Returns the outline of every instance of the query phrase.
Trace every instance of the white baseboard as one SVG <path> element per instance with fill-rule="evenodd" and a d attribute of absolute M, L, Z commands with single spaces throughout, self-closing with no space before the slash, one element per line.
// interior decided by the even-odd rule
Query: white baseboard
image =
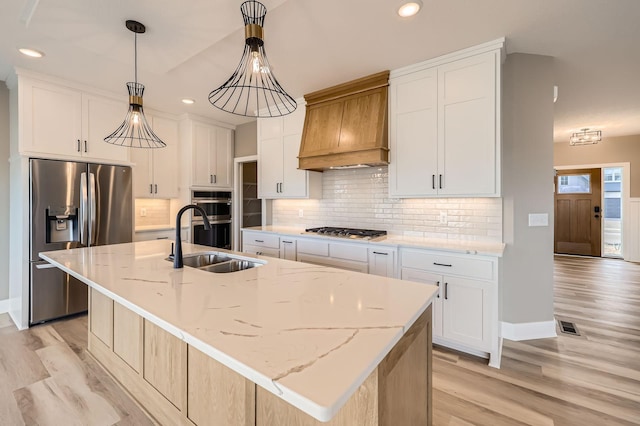
<path fill-rule="evenodd" d="M 3 313 L 8 313 L 10 310 L 10 299 L 3 299 L 5 300 L 0 300 L 0 314 Z"/>
<path fill-rule="evenodd" d="M 525 323 L 511 323 L 503 322 L 501 323 L 502 337 L 506 339 L 515 341 L 528 340 L 557 337 L 556 330 L 556 324 L 555 319 L 551 321 Z"/>

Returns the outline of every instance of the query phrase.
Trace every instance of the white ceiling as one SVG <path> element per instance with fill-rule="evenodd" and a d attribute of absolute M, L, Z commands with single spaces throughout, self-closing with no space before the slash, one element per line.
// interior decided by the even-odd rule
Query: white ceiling
<path fill-rule="evenodd" d="M 556 57 L 556 83 L 559 87 L 559 97 L 555 107 L 555 141 L 566 141 L 570 133 L 584 127 L 601 129 L 604 136 L 640 134 L 640 57 L 638 53 L 640 0 L 424 0 L 424 9 L 414 18 L 402 19 L 394 13 L 399 0 L 262 0 L 268 9 L 265 24 L 265 47 L 279 82 L 295 98 L 316 90 L 386 69 L 393 69 L 505 36 L 507 40 L 507 53 L 521 52 Z M 177 114 L 193 113 L 233 124 L 239 124 L 250 120 L 217 110 L 207 102 L 209 92 L 223 83 L 236 67 L 243 49 L 244 33 L 239 0 L 0 0 L 0 80 L 4 80 L 15 66 L 67 79 L 126 96 L 126 82 L 133 80 L 133 34 L 124 27 L 125 19 L 135 19 L 147 25 L 147 33 L 138 36 L 138 80 L 146 86 L 145 105 Z M 17 52 L 17 47 L 31 47 L 45 52 L 47 56 L 38 60 L 26 58 Z M 179 101 L 185 97 L 195 98 L 196 104 L 188 107 Z"/>

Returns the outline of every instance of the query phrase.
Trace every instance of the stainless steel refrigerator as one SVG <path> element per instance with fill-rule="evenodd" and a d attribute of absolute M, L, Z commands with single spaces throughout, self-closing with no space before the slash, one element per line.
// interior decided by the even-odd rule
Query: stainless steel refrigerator
<path fill-rule="evenodd" d="M 78 313 L 87 311 L 88 295 L 87 285 L 38 258 L 39 252 L 91 246 L 131 242 L 133 229 L 132 174 L 130 167 L 52 160 L 30 159 L 30 325 Z"/>

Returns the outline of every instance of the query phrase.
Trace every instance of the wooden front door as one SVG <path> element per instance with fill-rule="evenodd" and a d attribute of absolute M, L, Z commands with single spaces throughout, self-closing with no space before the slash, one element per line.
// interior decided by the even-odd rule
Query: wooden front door
<path fill-rule="evenodd" d="M 580 169 L 576 170 L 559 170 L 555 179 L 555 233 L 554 249 L 555 253 L 595 256 L 601 257 L 601 169 Z"/>

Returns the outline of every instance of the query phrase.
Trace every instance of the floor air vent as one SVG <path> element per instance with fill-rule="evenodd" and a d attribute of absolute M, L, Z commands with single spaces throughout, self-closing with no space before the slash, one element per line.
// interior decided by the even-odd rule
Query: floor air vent
<path fill-rule="evenodd" d="M 559 324 L 561 332 L 567 334 L 578 336 L 580 336 L 580 334 L 575 324 L 571 322 L 559 320 Z"/>

